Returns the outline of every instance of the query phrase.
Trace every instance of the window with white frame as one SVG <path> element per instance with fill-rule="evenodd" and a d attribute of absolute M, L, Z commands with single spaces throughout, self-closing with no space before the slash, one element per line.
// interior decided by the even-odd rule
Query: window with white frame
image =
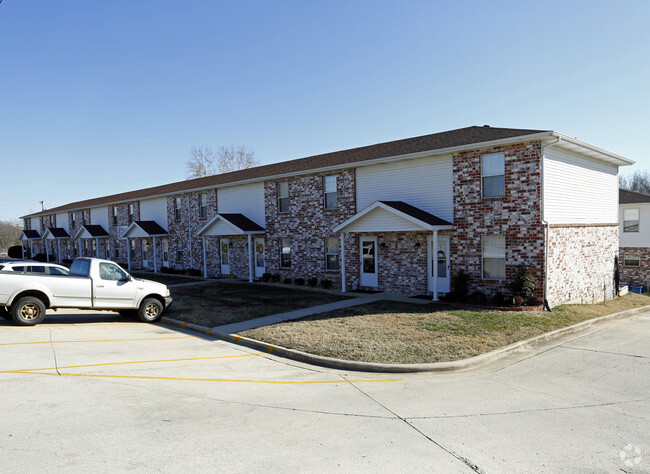
<path fill-rule="evenodd" d="M 202 192 L 199 196 L 199 218 L 202 219 L 207 219 L 207 194 Z"/>
<path fill-rule="evenodd" d="M 280 258 L 280 268 L 291 268 L 291 243 L 289 238 L 279 238 Z"/>
<path fill-rule="evenodd" d="M 497 153 L 485 154 L 481 156 L 482 198 L 500 198 L 505 196 L 505 153 Z"/>
<path fill-rule="evenodd" d="M 136 244 L 136 240 L 135 239 L 131 239 L 129 240 L 130 244 L 130 257 L 131 259 L 135 259 Z"/>
<path fill-rule="evenodd" d="M 278 201 L 278 212 L 289 212 L 289 184 L 286 180 L 285 182 L 281 182 L 277 183 Z"/>
<path fill-rule="evenodd" d="M 71 223 L 73 228 L 76 224 L 75 213 L 73 212 L 71 214 L 70 212 L 71 219 Z"/>
<path fill-rule="evenodd" d="M 183 259 L 183 246 L 182 241 L 181 239 L 177 239 L 176 244 L 176 258 L 177 262 L 181 262 Z"/>
<path fill-rule="evenodd" d="M 482 236 L 482 253 L 483 279 L 501 280 L 505 279 L 505 236 L 499 235 L 494 235 L 490 236 Z"/>
<path fill-rule="evenodd" d="M 338 271 L 340 268 L 340 262 L 339 241 L 340 240 L 336 237 L 325 238 L 326 260 L 326 271 Z"/>
<path fill-rule="evenodd" d="M 324 176 L 324 205 L 325 209 L 336 209 L 338 205 L 337 198 L 337 176 L 335 175 Z"/>
<path fill-rule="evenodd" d="M 128 211 L 129 215 L 128 216 L 128 220 L 129 224 L 133 222 L 134 220 L 134 206 L 133 204 L 129 204 L 128 207 Z"/>
<path fill-rule="evenodd" d="M 117 206 L 113 206 L 112 211 L 112 216 L 113 224 L 116 225 L 118 224 L 118 213 Z"/>
<path fill-rule="evenodd" d="M 640 257 L 639 253 L 626 253 L 624 256 L 624 266 L 627 267 L 640 267 Z"/>
<path fill-rule="evenodd" d="M 181 198 L 179 197 L 175 197 L 174 200 L 174 217 L 176 221 L 180 221 L 181 219 Z"/>
<path fill-rule="evenodd" d="M 634 232 L 639 232 L 640 209 L 636 208 L 629 209 L 623 209 L 623 232 L 627 233 Z"/>
<path fill-rule="evenodd" d="M 114 259 L 118 259 L 120 255 L 120 243 L 116 238 L 114 245 Z"/>

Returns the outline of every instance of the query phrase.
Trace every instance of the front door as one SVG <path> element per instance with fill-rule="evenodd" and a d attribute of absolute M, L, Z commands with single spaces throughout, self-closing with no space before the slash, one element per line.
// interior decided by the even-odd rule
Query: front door
<path fill-rule="evenodd" d="M 142 245 L 142 268 L 144 269 L 148 268 L 148 254 L 149 244 L 147 239 L 142 239 L 141 243 Z"/>
<path fill-rule="evenodd" d="M 164 238 L 166 239 L 162 239 L 162 257 L 163 261 L 162 265 L 168 267 L 169 267 L 169 244 L 168 239 Z"/>
<path fill-rule="evenodd" d="M 221 239 L 220 242 L 221 271 L 221 275 L 229 275 L 230 273 L 229 247 L 229 239 Z"/>
<path fill-rule="evenodd" d="M 363 287 L 378 287 L 377 264 L 377 237 L 361 237 L 360 240 L 361 265 L 360 284 Z"/>
<path fill-rule="evenodd" d="M 265 272 L 265 249 L 264 238 L 254 238 L 255 260 L 255 277 L 261 277 Z"/>
<path fill-rule="evenodd" d="M 429 236 L 428 243 L 428 287 L 429 291 L 433 292 L 433 279 L 434 265 L 437 266 L 438 272 L 438 291 L 442 293 L 448 293 L 450 290 L 450 278 L 449 273 L 450 265 L 449 254 L 450 242 L 449 237 L 439 236 L 438 239 L 438 247 L 436 252 L 433 252 L 433 238 Z"/>

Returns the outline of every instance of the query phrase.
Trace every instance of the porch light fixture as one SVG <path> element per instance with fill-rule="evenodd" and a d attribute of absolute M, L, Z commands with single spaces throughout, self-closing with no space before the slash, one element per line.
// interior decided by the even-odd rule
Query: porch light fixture
<path fill-rule="evenodd" d="M 420 242 L 416 242 L 414 246 L 415 248 L 419 248 L 421 245 L 421 243 Z"/>

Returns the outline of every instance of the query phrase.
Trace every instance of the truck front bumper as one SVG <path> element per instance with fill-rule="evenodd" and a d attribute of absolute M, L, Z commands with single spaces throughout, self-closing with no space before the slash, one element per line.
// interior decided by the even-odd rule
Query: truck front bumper
<path fill-rule="evenodd" d="M 168 297 L 165 297 L 165 308 L 167 308 L 172 304 L 173 300 L 174 299 L 170 296 L 166 296 Z"/>

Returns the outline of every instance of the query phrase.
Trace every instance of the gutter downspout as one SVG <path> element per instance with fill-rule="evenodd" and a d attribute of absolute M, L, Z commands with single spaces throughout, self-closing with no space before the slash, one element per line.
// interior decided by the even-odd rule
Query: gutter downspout
<path fill-rule="evenodd" d="M 544 251 L 545 249 L 544 262 L 544 309 L 551 312 L 547 297 L 548 293 L 548 271 L 549 265 L 548 261 L 549 257 L 550 237 L 550 224 L 546 221 L 545 210 L 545 196 L 544 192 L 545 188 L 544 184 L 545 172 L 544 162 L 546 149 L 557 144 L 561 141 L 561 137 L 557 137 L 556 141 L 546 145 L 543 145 L 541 149 L 541 202 L 542 224 L 546 226 L 545 234 Z"/>

